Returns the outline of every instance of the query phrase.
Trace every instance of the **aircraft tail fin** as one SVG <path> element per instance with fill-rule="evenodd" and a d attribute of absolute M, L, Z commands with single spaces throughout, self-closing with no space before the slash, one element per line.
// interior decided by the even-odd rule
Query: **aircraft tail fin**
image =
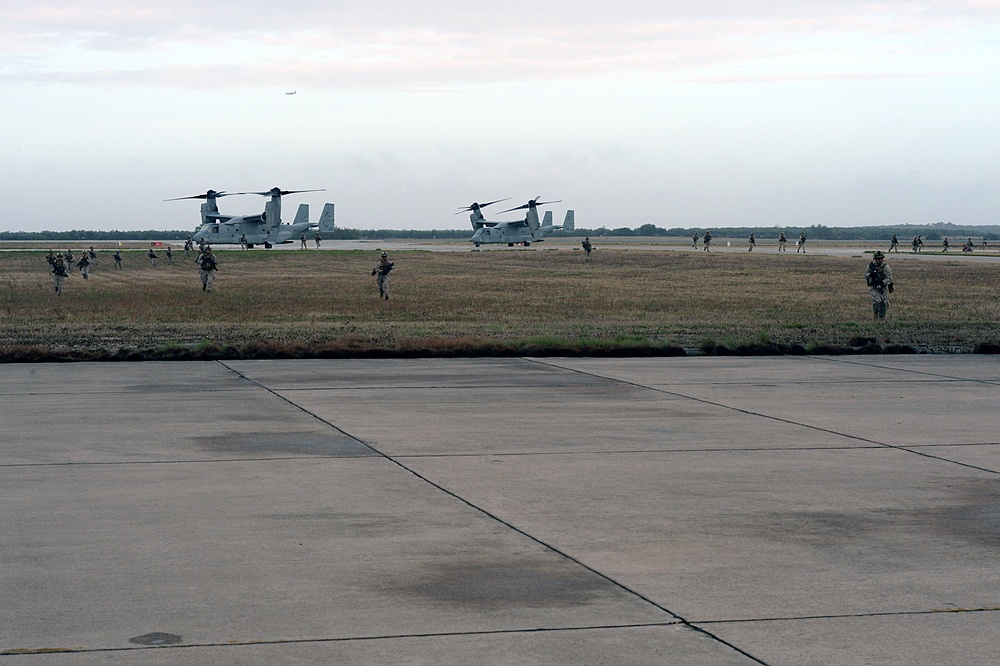
<path fill-rule="evenodd" d="M 571 210 L 567 210 L 564 221 L 562 227 L 564 231 L 571 231 L 575 230 L 575 215 L 574 210 L 570 209 Z"/>
<path fill-rule="evenodd" d="M 320 217 L 318 226 L 320 232 L 333 232 L 335 227 L 334 203 L 326 203 Z"/>
<path fill-rule="evenodd" d="M 309 205 L 305 203 L 301 203 L 298 208 L 294 220 L 293 225 L 299 226 L 304 224 L 308 227 L 309 211 Z"/>
<path fill-rule="evenodd" d="M 546 211 L 542 223 L 541 227 L 551 227 L 553 223 L 552 220 L 553 220 L 552 211 Z"/>

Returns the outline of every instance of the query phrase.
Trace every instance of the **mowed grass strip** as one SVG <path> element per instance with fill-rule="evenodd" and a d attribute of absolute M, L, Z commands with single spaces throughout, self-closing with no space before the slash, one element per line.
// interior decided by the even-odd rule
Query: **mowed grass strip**
<path fill-rule="evenodd" d="M 62 297 L 55 294 L 43 252 L 4 252 L 0 256 L 0 346 L 8 350 L 45 350 L 82 357 L 139 350 L 210 348 L 258 354 L 361 353 L 502 353 L 586 350 L 733 347 L 766 343 L 781 346 L 848 345 L 859 339 L 931 349 L 970 349 L 996 340 L 1000 313 L 996 295 L 1000 265 L 963 257 L 945 261 L 889 258 L 898 284 L 888 322 L 874 323 L 863 275 L 869 256 L 848 258 L 797 254 L 600 250 L 586 263 L 580 251 L 535 249 L 482 252 L 392 252 L 396 267 L 391 276 L 391 301 L 379 301 L 372 271 L 378 252 L 219 250 L 220 268 L 213 293 L 203 293 L 193 259 L 175 252 L 175 266 L 168 265 L 161 250 L 154 270 L 143 251 L 126 251 L 123 271 L 114 271 L 110 251 L 102 251 L 87 282 L 76 273 L 66 281 Z"/>

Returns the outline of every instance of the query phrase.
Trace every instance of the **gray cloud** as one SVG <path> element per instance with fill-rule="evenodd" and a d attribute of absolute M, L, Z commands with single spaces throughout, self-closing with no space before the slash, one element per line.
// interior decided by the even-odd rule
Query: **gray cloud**
<path fill-rule="evenodd" d="M 434 3 L 288 2 L 279 9 L 265 2 L 98 3 L 85 1 L 18 5 L 6 0 L 5 22 L 0 27 L 0 49 L 30 57 L 30 61 L 5 58 L 0 80 L 23 83 L 62 83 L 202 89 L 208 86 L 269 86 L 291 79 L 324 89 L 411 89 L 503 81 L 530 81 L 641 75 L 670 76 L 692 81 L 710 67 L 801 55 L 804 38 L 852 33 L 875 35 L 944 32 L 957 25 L 997 21 L 996 3 L 974 2 L 877 3 L 871 2 L 627 2 L 613 4 L 589 1 L 536 3 L 519 0 L 482 6 L 450 0 Z M 139 66 L 124 57 L 114 62 L 99 54 L 143 54 Z M 816 75 L 853 75 L 850 70 Z"/>

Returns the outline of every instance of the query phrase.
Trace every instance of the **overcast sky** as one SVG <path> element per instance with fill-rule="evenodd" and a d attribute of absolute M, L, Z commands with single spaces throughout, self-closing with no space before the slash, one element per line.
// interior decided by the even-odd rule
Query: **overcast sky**
<path fill-rule="evenodd" d="M 572 207 L 579 227 L 671 227 L 857 225 L 913 223 L 999 224 L 1000 195 L 1000 0 L 869 2 L 854 0 L 629 0 L 609 1 L 342 0 L 114 2 L 0 0 L 0 175 L 6 188 L 2 229 L 195 229 L 199 201 L 162 201 L 215 190 L 327 189 L 284 198 L 286 223 L 299 202 L 311 203 L 314 222 L 324 201 L 337 203 L 337 226 L 356 228 L 469 228 L 468 216 L 453 213 L 470 202 L 512 197 L 511 207 L 538 195 L 564 202 L 551 206 L 558 221 Z M 222 212 L 259 213 L 264 198 L 246 195 L 220 200 Z"/>

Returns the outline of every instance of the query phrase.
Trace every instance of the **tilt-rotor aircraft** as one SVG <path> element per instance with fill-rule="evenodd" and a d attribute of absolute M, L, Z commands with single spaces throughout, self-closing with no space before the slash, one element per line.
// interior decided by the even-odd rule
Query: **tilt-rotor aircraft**
<path fill-rule="evenodd" d="M 249 248 L 259 243 L 270 249 L 274 244 L 290 242 L 293 237 L 317 227 L 320 232 L 332 232 L 334 228 L 334 203 L 326 203 L 317 226 L 309 223 L 309 204 L 300 204 L 293 222 L 289 224 L 281 224 L 281 197 L 285 195 L 326 190 L 310 190 L 288 191 L 276 187 L 266 192 L 248 192 L 230 193 L 222 191 L 209 190 L 204 194 L 165 200 L 205 199 L 201 209 L 201 225 L 192 237 L 195 242 L 205 241 L 210 244 L 239 244 L 244 235 Z M 244 216 L 226 215 L 219 212 L 216 200 L 223 196 L 254 194 L 270 197 L 262 213 Z"/>
<path fill-rule="evenodd" d="M 470 240 L 477 247 L 483 244 L 491 244 L 506 243 L 510 248 L 517 243 L 527 247 L 533 242 L 541 242 L 546 235 L 557 229 L 573 230 L 575 223 L 573 210 L 567 210 L 563 226 L 553 226 L 551 210 L 546 212 L 543 220 L 540 224 L 536 207 L 559 202 L 560 201 L 539 202 L 540 196 L 525 204 L 502 212 L 503 213 L 527 209 L 525 219 L 515 221 L 487 221 L 481 212 L 482 208 L 508 199 L 496 200 L 485 204 L 473 203 L 459 210 L 459 213 L 471 211 L 470 219 L 475 233 Z"/>

